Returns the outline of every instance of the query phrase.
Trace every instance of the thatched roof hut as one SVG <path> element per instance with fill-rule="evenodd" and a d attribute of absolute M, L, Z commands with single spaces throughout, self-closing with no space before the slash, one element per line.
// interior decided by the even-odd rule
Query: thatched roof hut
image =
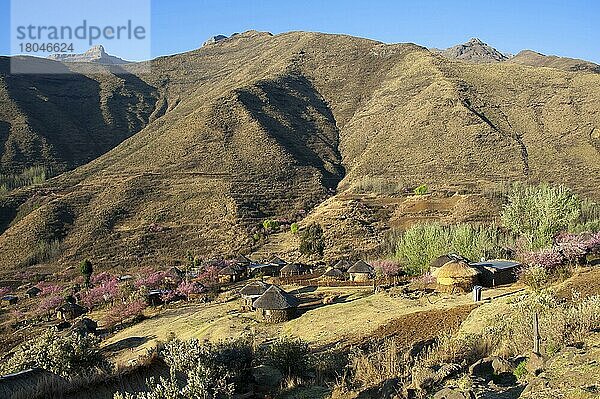
<path fill-rule="evenodd" d="M 449 261 L 440 268 L 436 270 L 433 274 L 436 278 L 439 285 L 445 287 L 451 287 L 451 289 L 458 288 L 467 291 L 471 290 L 478 279 L 479 273 L 476 269 L 471 267 L 465 261 Z"/>
<path fill-rule="evenodd" d="M 87 309 L 75 303 L 70 302 L 66 302 L 57 309 L 57 318 L 63 320 L 71 320 L 76 318 L 86 313 L 87 313 Z"/>
<path fill-rule="evenodd" d="M 305 273 L 305 267 L 300 264 L 296 263 L 292 263 L 284 266 L 280 271 L 280 275 L 283 276 L 289 276 L 300 275 Z"/>
<path fill-rule="evenodd" d="M 288 263 L 277 256 L 274 256 L 269 262 L 269 264 L 280 266 L 284 266 Z"/>
<path fill-rule="evenodd" d="M 237 281 L 240 275 L 241 275 L 241 271 L 239 269 L 232 266 L 227 266 L 218 271 L 219 281 L 223 283 L 233 282 Z"/>
<path fill-rule="evenodd" d="M 352 266 L 348 270 L 349 275 L 351 281 L 368 281 L 374 274 L 374 270 L 372 266 L 361 260 L 359 260 Z"/>
<path fill-rule="evenodd" d="M 244 300 L 244 304 L 246 308 L 253 309 L 253 302 L 263 294 L 271 285 L 267 283 L 260 281 L 254 281 L 249 283 L 240 290 L 240 294 Z"/>
<path fill-rule="evenodd" d="M 462 261 L 470 264 L 470 260 L 460 255 L 453 253 L 448 253 L 450 254 L 445 254 L 438 257 L 431 262 L 430 267 L 430 272 L 434 273 L 433 272 L 449 262 L 456 261 Z"/>
<path fill-rule="evenodd" d="M 251 261 L 250 259 L 245 256 L 240 254 L 241 255 L 236 256 L 234 260 L 235 262 L 235 263 L 246 266 L 250 265 Z"/>
<path fill-rule="evenodd" d="M 335 268 L 329 268 L 321 277 L 326 280 L 344 280 L 345 276 L 343 272 L 339 269 Z"/>
<path fill-rule="evenodd" d="M 352 264 L 347 260 L 344 259 L 339 261 L 332 267 L 335 269 L 339 270 L 343 272 L 346 272 L 351 268 Z"/>
<path fill-rule="evenodd" d="M 298 301 L 295 297 L 276 286 L 272 284 L 260 297 L 254 301 L 253 306 L 255 308 L 261 310 L 263 318 L 266 322 L 270 322 L 275 323 L 290 320 L 295 315 L 295 311 L 298 305 Z"/>

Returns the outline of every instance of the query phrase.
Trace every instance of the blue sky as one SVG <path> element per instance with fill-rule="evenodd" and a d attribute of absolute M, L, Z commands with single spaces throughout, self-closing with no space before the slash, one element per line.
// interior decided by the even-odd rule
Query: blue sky
<path fill-rule="evenodd" d="M 600 13 L 600 2 L 595 0 L 558 1 L 554 0 L 535 1 L 435 0 L 430 1 L 374 0 L 366 1 L 316 0 L 292 1 L 278 0 L 152 0 L 152 57 L 197 49 L 207 37 L 217 34 L 227 34 L 253 29 L 278 33 L 293 30 L 300 30 L 341 33 L 370 38 L 386 42 L 412 42 L 426 46 L 444 48 L 476 36 L 504 52 L 515 53 L 522 49 L 531 49 L 544 53 L 585 59 L 600 63 L 600 31 L 598 20 Z M 0 0 L 0 54 L 10 54 L 10 0 Z M 56 7 L 60 7 L 61 1 L 55 0 Z"/>

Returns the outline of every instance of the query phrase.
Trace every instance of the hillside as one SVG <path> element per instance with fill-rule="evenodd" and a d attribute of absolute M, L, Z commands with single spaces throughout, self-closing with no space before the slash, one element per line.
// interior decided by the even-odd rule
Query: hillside
<path fill-rule="evenodd" d="M 58 173 L 86 163 L 111 149 L 147 125 L 156 108 L 159 95 L 155 88 L 150 86 L 135 76 L 124 74 L 117 65 L 101 75 L 92 69 L 78 68 L 74 66 L 70 69 L 59 62 L 43 60 L 22 59 L 15 61 L 27 64 L 43 63 L 61 74 L 32 75 L 10 75 L 10 58 L 0 56 L 0 173 L 16 173 L 24 168 L 36 165 L 44 165 Z M 67 75 L 64 71 L 73 71 Z"/>
<path fill-rule="evenodd" d="M 600 65 L 595 64 L 587 61 L 571 58 L 546 55 L 529 50 L 523 50 L 509 60 L 515 63 L 539 67 L 544 67 L 555 68 L 570 71 L 585 71 L 589 72 L 600 73 Z"/>
<path fill-rule="evenodd" d="M 39 145 L 49 161 L 67 158 L 65 169 L 83 162 L 124 141 L 97 159 L 38 186 L 17 190 L 0 201 L 0 262 L 5 272 L 38 263 L 55 271 L 55 265 L 69 265 L 85 256 L 101 267 L 164 264 L 183 257 L 188 249 L 203 257 L 253 251 L 251 228 L 266 218 L 275 217 L 306 222 L 314 220 L 348 233 L 347 245 L 360 248 L 363 241 L 374 247 L 392 219 L 410 211 L 401 192 L 426 182 L 438 196 L 465 195 L 440 204 L 434 217 L 486 218 L 483 194 L 510 180 L 548 181 L 567 184 L 583 195 L 597 198 L 600 181 L 600 75 L 521 66 L 513 63 L 473 64 L 452 61 L 413 44 L 386 44 L 348 36 L 298 32 L 275 35 L 251 31 L 207 45 L 195 51 L 153 60 L 151 74 L 137 73 L 139 64 L 119 65 L 133 75 L 83 73 L 55 77 L 3 76 L 4 159 L 8 168 L 33 162 Z M 395 183 L 397 193 L 347 197 L 359 186 L 377 180 Z M 326 256 L 334 258 L 340 249 L 337 233 L 329 233 Z M 50 95 L 65 84 L 72 84 L 77 97 Z M 60 248 L 48 256 L 41 254 L 53 242 Z M 54 126 L 46 130 L 35 126 Z"/>

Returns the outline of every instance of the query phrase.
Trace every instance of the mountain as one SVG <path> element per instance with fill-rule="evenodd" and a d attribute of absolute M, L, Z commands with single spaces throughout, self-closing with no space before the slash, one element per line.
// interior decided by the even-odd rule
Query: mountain
<path fill-rule="evenodd" d="M 84 53 L 80 54 L 74 54 L 66 53 L 52 54 L 47 58 L 57 61 L 66 62 L 89 63 L 95 63 L 105 65 L 120 65 L 129 63 L 129 62 L 115 56 L 107 54 L 103 46 L 101 45 L 95 45 Z"/>
<path fill-rule="evenodd" d="M 120 66 L 104 66 L 93 64 L 73 64 L 33 58 L 16 58 L 11 61 L 40 70 L 54 70 L 58 74 L 30 74 L 16 75 L 10 74 L 11 59 L 0 56 L 0 174 L 13 173 L 34 165 L 45 165 L 57 172 L 65 171 L 86 163 L 111 149 L 147 125 L 160 111 L 161 101 L 157 88 L 149 85 L 135 75 L 124 73 Z"/>
<path fill-rule="evenodd" d="M 517 55 L 510 59 L 510 62 L 537 67 L 546 67 L 559 69 L 569 71 L 579 71 L 600 73 L 600 65 L 583 60 L 564 57 L 550 56 L 529 50 L 523 50 L 517 54 Z"/>
<path fill-rule="evenodd" d="M 454 46 L 444 50 L 434 50 L 447 58 L 476 63 L 489 63 L 506 61 L 509 57 L 477 38 L 471 38 L 468 42 Z"/>
<path fill-rule="evenodd" d="M 89 256 L 99 270 L 173 263 L 189 250 L 200 256 L 227 256 L 235 253 L 261 250 L 253 238 L 255 225 L 269 218 L 296 220 L 302 228 L 314 220 L 324 226 L 327 259 L 352 250 L 372 251 L 381 245 L 386 228 L 412 222 L 414 215 L 451 220 L 487 220 L 491 194 L 510 181 L 565 183 L 583 195 L 599 198 L 600 175 L 600 75 L 505 63 L 455 63 L 414 44 L 387 44 L 349 36 L 302 32 L 278 34 L 250 31 L 191 52 L 154 59 L 151 74 L 137 64 L 118 66 L 93 66 L 108 72 L 97 76 L 87 70 L 66 78 L 3 75 L 2 120 L 2 158 L 21 159 L 21 152 L 8 153 L 8 142 L 28 144 L 35 137 L 64 140 L 53 146 L 58 153 L 71 139 L 106 138 L 116 125 L 124 141 L 92 161 L 41 184 L 17 190 L 0 199 L 0 263 L 7 274 L 26 267 L 54 272 Z M 401 194 L 425 182 L 436 195 L 416 201 Z M 287 250 L 294 237 L 283 233 L 269 238 L 270 250 Z M 386 194 L 381 182 L 399 187 L 398 193 Z M 31 153 L 45 154 L 44 149 L 31 144 Z M 35 61 L 54 65 L 54 60 Z"/>

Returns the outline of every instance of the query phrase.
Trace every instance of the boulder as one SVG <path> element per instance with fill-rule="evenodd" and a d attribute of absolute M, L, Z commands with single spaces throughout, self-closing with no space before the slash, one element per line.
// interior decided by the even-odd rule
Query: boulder
<path fill-rule="evenodd" d="M 532 352 L 528 359 L 526 364 L 526 368 L 529 374 L 536 376 L 543 372 L 545 366 L 545 362 L 544 358 L 540 355 Z"/>
<path fill-rule="evenodd" d="M 227 39 L 227 36 L 221 35 L 217 35 L 211 37 L 203 43 L 202 47 L 207 46 L 213 44 L 214 44 L 223 40 Z"/>
<path fill-rule="evenodd" d="M 493 376 L 494 370 L 492 366 L 493 358 L 483 358 L 472 364 L 469 368 L 469 373 L 471 376 L 484 378 L 487 379 L 491 378 Z"/>
<path fill-rule="evenodd" d="M 254 380 L 257 385 L 262 387 L 269 388 L 278 388 L 280 385 L 284 377 L 280 371 L 276 368 L 270 366 L 264 365 L 253 367 L 252 371 L 252 375 Z"/>
<path fill-rule="evenodd" d="M 494 374 L 499 375 L 507 373 L 512 374 L 515 368 L 513 364 L 509 361 L 505 359 L 498 357 L 494 357 L 491 364 Z"/>

